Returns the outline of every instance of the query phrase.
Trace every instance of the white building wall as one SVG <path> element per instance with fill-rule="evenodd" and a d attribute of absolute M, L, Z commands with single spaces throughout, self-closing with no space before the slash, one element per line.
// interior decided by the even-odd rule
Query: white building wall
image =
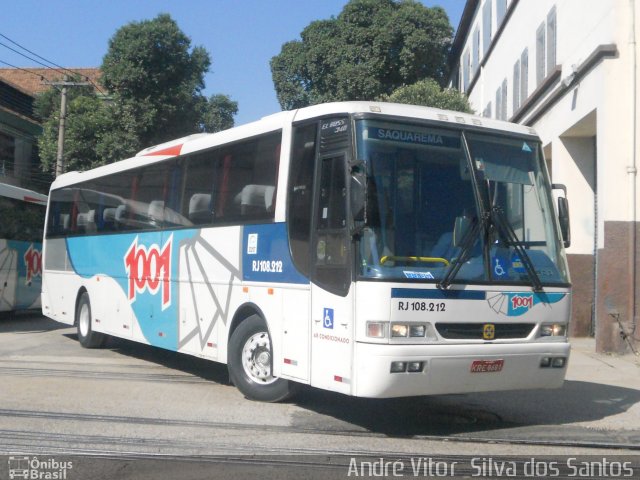
<path fill-rule="evenodd" d="M 640 198 L 637 176 L 640 126 L 638 66 L 640 62 L 638 43 L 640 28 L 640 1 L 632 0 L 510 0 L 507 4 L 506 20 L 503 26 L 497 25 L 496 8 L 500 0 L 468 0 L 467 7 L 477 4 L 473 17 L 463 33 L 465 37 L 456 64 L 460 70 L 458 87 L 468 95 L 472 107 L 478 114 L 488 114 L 487 104 L 491 103 L 490 116 L 498 119 L 501 115 L 496 110 L 496 92 L 503 96 L 503 83 L 506 79 L 506 119 L 531 126 L 536 129 L 542 140 L 554 183 L 567 185 L 571 211 L 572 246 L 567 251 L 577 267 L 574 277 L 574 291 L 587 296 L 596 288 L 591 307 L 583 308 L 579 315 L 587 315 L 589 310 L 603 324 L 600 328 L 609 345 L 614 344 L 619 332 L 604 325 L 613 311 L 625 318 L 630 332 L 637 324 L 637 293 L 640 233 L 634 246 L 633 233 L 639 224 Z M 470 72 L 468 88 L 464 88 L 464 53 L 472 51 L 476 27 L 480 32 L 480 40 L 486 39 L 484 15 L 487 3 L 492 5 L 492 46 L 488 49 L 480 43 L 479 73 Z M 526 48 L 528 59 L 527 90 L 514 107 L 514 66 Z M 537 30 L 545 23 L 545 79 L 537 80 Z M 555 64 L 560 70 L 547 63 L 548 15 L 555 10 Z"/>

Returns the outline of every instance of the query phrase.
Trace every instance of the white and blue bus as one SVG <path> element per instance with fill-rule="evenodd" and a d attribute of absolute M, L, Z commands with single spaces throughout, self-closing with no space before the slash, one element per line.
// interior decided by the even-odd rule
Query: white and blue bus
<path fill-rule="evenodd" d="M 0 183 L 0 312 L 5 312 L 40 308 L 42 259 L 42 243 L 47 197 L 36 192 L 8 184 Z"/>
<path fill-rule="evenodd" d="M 569 241 L 566 197 L 560 195 L 558 215 L 539 139 L 530 128 L 464 114 L 406 105 L 358 102 L 325 104 L 281 113 L 221 133 L 194 135 L 144 150 L 135 157 L 89 171 L 62 175 L 51 186 L 44 246 L 43 313 L 57 321 L 76 325 L 81 345 L 99 347 L 108 334 L 228 364 L 231 379 L 247 398 L 276 402 L 290 395 L 297 383 L 362 397 L 389 397 L 497 390 L 559 387 L 564 380 L 569 352 L 570 281 L 563 245 Z"/>

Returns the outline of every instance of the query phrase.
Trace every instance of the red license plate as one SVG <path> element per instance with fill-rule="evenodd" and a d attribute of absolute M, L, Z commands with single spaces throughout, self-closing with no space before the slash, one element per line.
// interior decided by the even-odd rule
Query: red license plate
<path fill-rule="evenodd" d="M 497 360 L 476 360 L 472 362 L 470 369 L 471 373 L 479 373 L 500 372 L 504 365 L 504 359 L 499 359 Z"/>

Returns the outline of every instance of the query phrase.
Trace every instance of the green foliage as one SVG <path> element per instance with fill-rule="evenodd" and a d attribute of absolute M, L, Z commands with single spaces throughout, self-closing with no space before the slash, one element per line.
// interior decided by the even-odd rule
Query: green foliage
<path fill-rule="evenodd" d="M 65 149 L 64 154 L 66 166 L 66 170 L 74 170 L 80 168 L 89 168 L 95 161 L 95 148 L 99 132 L 104 129 L 104 108 L 103 104 L 92 91 L 69 88 L 67 102 L 67 113 L 65 133 Z M 60 109 L 60 92 L 52 89 L 38 97 L 36 104 L 36 111 L 43 119 L 43 133 L 38 140 L 42 170 L 55 173 Z"/>
<path fill-rule="evenodd" d="M 403 86 L 394 91 L 391 95 L 381 97 L 380 100 L 389 102 L 419 105 L 469 113 L 473 113 L 466 96 L 455 89 L 442 89 L 438 83 L 432 79 L 426 79 L 407 86 Z"/>
<path fill-rule="evenodd" d="M 65 171 L 82 170 L 128 158 L 144 148 L 196 132 L 212 132 L 233 126 L 233 116 L 238 110 L 238 104 L 225 95 L 215 95 L 208 99 L 201 93 L 204 87 L 204 76 L 211 64 L 210 56 L 203 47 L 191 47 L 191 42 L 169 15 L 163 13 L 154 19 L 131 23 L 119 29 L 109 41 L 109 49 L 103 60 L 101 82 L 108 97 L 98 97 L 91 87 L 68 88 L 68 104 L 64 151 Z M 55 168 L 59 119 L 60 93 L 53 89 L 43 93 L 36 101 L 36 112 L 43 121 L 43 134 L 38 141 L 43 170 L 52 172 Z"/>
<path fill-rule="evenodd" d="M 234 121 L 233 117 L 238 111 L 238 103 L 232 100 L 226 95 L 219 94 L 217 95 L 212 95 L 207 102 L 203 104 L 203 109 L 201 118 L 203 124 L 201 130 L 212 133 L 230 128 L 234 126 Z"/>
<path fill-rule="evenodd" d="M 330 101 L 353 100 L 368 100 L 390 94 L 403 85 L 412 84 L 429 76 L 443 82 L 446 77 L 446 57 L 451 41 L 452 29 L 445 11 L 439 7 L 429 8 L 413 0 L 351 0 L 344 8 L 337 18 L 313 22 L 302 31 L 301 39 L 285 43 L 280 53 L 271 60 L 272 77 L 280 105 L 288 109 Z"/>
<path fill-rule="evenodd" d="M 124 104 L 136 120 L 136 133 L 141 147 L 152 145 L 191 133 L 197 130 L 200 118 L 199 106 L 202 98 L 201 92 L 204 87 L 204 76 L 211 63 L 208 53 L 201 47 L 190 48 L 190 40 L 179 28 L 175 21 L 167 14 L 162 14 L 154 19 L 131 23 L 119 29 L 109 42 L 109 49 L 103 60 L 101 81 L 108 91 L 112 93 L 116 103 Z"/>

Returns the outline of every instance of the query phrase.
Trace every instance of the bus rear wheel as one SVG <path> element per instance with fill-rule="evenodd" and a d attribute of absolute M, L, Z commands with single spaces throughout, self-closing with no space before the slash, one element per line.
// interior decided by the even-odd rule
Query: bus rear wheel
<path fill-rule="evenodd" d="M 232 334 L 229 343 L 229 349 L 228 366 L 230 378 L 234 384 L 248 399 L 267 402 L 277 402 L 289 398 L 294 392 L 294 384 L 290 381 L 272 376 L 272 354 L 271 341 L 265 322 L 257 315 L 252 315 L 243 321 Z"/>
<path fill-rule="evenodd" d="M 76 312 L 76 318 L 77 334 L 80 344 L 85 348 L 98 348 L 104 345 L 106 338 L 104 334 L 92 331 L 92 322 L 91 307 L 88 292 L 83 292 L 78 301 Z"/>

